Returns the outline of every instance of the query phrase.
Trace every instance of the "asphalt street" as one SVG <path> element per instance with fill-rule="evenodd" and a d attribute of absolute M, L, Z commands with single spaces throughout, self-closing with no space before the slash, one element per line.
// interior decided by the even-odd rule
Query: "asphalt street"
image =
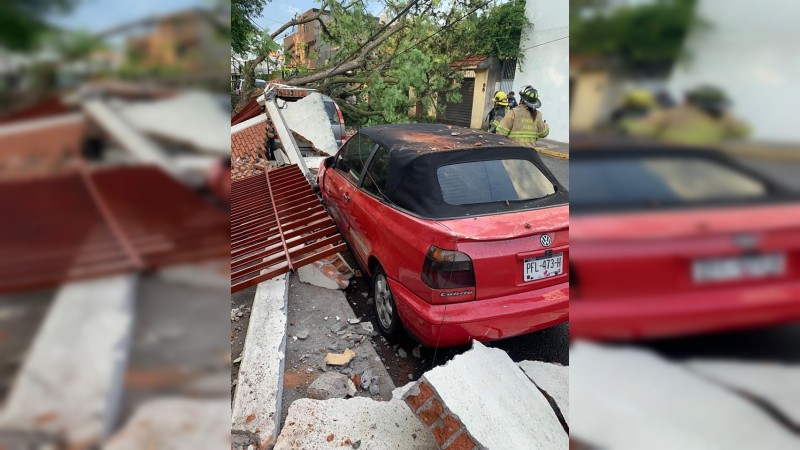
<path fill-rule="evenodd" d="M 543 161 L 551 171 L 556 178 L 569 190 L 569 160 L 555 157 L 543 154 L 539 155 Z"/>

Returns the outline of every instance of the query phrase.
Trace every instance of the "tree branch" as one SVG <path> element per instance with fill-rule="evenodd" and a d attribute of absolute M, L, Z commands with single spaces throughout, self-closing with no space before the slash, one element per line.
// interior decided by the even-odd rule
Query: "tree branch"
<path fill-rule="evenodd" d="M 375 111 L 371 111 L 357 108 L 347 103 L 343 100 L 338 98 L 334 98 L 337 104 L 343 109 L 347 111 L 352 115 L 363 117 L 372 117 L 383 116 L 383 112 Z"/>
<path fill-rule="evenodd" d="M 363 47 L 359 53 L 350 57 L 342 63 L 330 69 L 323 70 L 319 72 L 306 76 L 288 80 L 287 79 L 286 84 L 296 86 L 300 86 L 305 85 L 328 78 L 346 73 L 357 68 L 363 67 L 367 62 L 367 56 L 390 37 L 396 34 L 404 29 L 404 24 L 401 22 L 389 32 L 382 35 Z"/>
<path fill-rule="evenodd" d="M 274 32 L 269 37 L 274 40 L 276 38 L 287 29 L 293 26 L 299 25 L 311 22 L 318 20 L 322 23 L 321 19 L 321 15 L 325 12 L 325 6 L 328 4 L 325 2 L 319 6 L 321 6 L 318 12 L 312 15 L 302 19 L 298 18 L 294 19 L 278 28 L 278 30 Z"/>

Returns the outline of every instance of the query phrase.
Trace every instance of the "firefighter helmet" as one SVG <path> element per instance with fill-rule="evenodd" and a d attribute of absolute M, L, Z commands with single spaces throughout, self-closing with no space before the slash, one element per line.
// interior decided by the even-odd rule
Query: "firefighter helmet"
<path fill-rule="evenodd" d="M 496 92 L 494 96 L 494 104 L 497 106 L 509 106 L 509 102 L 508 102 L 506 93 L 503 91 L 496 91 Z"/>
<path fill-rule="evenodd" d="M 531 86 L 532 85 L 528 85 L 521 89 L 520 94 L 520 98 L 521 102 L 525 104 L 529 108 L 533 109 L 537 109 L 541 107 L 541 103 L 538 95 L 538 91 Z"/>

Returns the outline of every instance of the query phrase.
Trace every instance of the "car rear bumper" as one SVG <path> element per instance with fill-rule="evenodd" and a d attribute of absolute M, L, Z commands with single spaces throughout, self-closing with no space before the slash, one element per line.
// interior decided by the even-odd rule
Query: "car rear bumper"
<path fill-rule="evenodd" d="M 487 341 L 502 339 L 528 333 L 553 326 L 569 320 L 569 286 L 567 282 L 519 294 L 492 299 L 442 305 L 432 305 L 421 299 L 398 282 L 390 279 L 389 282 L 401 320 L 408 331 L 423 344 L 434 347 L 445 347 L 466 344 L 472 340 Z"/>
<path fill-rule="evenodd" d="M 573 301 L 570 310 L 570 337 L 604 340 L 625 340 L 669 337 L 777 325 L 800 320 L 800 280 L 758 287 L 706 290 L 697 293 L 622 299 L 582 299 Z"/>

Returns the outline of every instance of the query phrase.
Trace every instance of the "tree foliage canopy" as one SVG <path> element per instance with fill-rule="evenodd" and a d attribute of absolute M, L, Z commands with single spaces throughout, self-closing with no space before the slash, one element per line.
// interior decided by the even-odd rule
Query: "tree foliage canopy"
<path fill-rule="evenodd" d="M 231 46 L 233 53 L 240 55 L 245 55 L 250 51 L 260 31 L 250 20 L 261 15 L 268 0 L 231 0 Z"/>
<path fill-rule="evenodd" d="M 570 19 L 570 53 L 612 56 L 616 57 L 629 66 L 647 66 L 670 65 L 682 55 L 683 43 L 691 27 L 703 23 L 695 14 L 696 0 L 657 0 L 653 3 L 619 8 L 609 12 L 604 10 L 602 1 L 585 0 L 580 2 L 577 8 L 571 2 Z"/>
<path fill-rule="evenodd" d="M 288 84 L 315 88 L 337 100 L 349 123 L 362 124 L 408 121 L 408 110 L 420 102 L 424 111 L 430 111 L 442 98 L 458 102 L 461 69 L 453 66 L 452 62 L 474 55 L 490 55 L 503 59 L 520 57 L 519 41 L 524 27 L 530 25 L 524 15 L 524 0 L 511 0 L 496 6 L 492 0 L 390 0 L 382 3 L 389 20 L 383 24 L 375 17 L 368 1 L 358 0 L 319 0 L 318 9 L 329 11 L 330 20 L 322 21 L 319 16 L 295 20 L 295 24 L 317 21 L 321 30 L 320 40 L 333 48 L 332 57 L 312 71 L 302 71 L 295 77 L 282 80 Z M 261 35 L 262 40 L 269 37 L 271 42 L 288 27 L 284 26 L 268 36 Z M 259 54 L 254 63 L 262 62 L 265 56 Z M 251 74 L 245 73 L 245 91 Z M 251 43 L 244 48 L 255 48 Z"/>
<path fill-rule="evenodd" d="M 0 5 L 0 46 L 12 50 L 23 51 L 30 50 L 37 45 L 41 36 L 52 30 L 45 19 L 49 14 L 65 13 L 72 10 L 81 0 L 1 0 Z"/>

